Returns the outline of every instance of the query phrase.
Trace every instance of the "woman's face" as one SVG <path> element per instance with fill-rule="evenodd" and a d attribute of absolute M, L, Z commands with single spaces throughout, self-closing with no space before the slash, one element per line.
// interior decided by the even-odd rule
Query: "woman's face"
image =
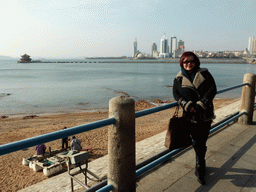
<path fill-rule="evenodd" d="M 195 61 L 193 56 L 187 56 L 183 61 L 183 68 L 188 71 L 192 70 L 195 66 Z"/>

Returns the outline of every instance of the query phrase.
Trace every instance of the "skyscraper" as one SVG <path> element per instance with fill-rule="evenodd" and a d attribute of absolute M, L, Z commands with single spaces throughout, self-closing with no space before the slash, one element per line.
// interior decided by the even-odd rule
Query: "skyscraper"
<path fill-rule="evenodd" d="M 172 35 L 170 44 L 171 48 L 170 52 L 172 56 L 172 57 L 176 57 L 174 56 L 174 52 L 177 48 L 177 39 L 174 35 L 173 37 Z"/>
<path fill-rule="evenodd" d="M 183 54 L 185 50 L 184 41 L 180 40 L 178 42 L 178 46 L 176 50 L 173 51 L 173 57 L 175 58 Z"/>
<path fill-rule="evenodd" d="M 165 35 L 164 33 L 164 36 L 161 38 L 160 43 L 160 55 L 158 56 L 163 57 L 169 57 L 169 53 L 168 40 Z"/>
<path fill-rule="evenodd" d="M 250 37 L 249 38 L 248 50 L 251 55 L 253 55 L 254 49 L 254 40 L 255 40 L 254 36 Z"/>
<path fill-rule="evenodd" d="M 181 48 L 179 47 L 184 46 L 184 41 L 180 40 L 178 42 L 178 48 Z"/>
<path fill-rule="evenodd" d="M 133 56 L 134 58 L 137 52 L 137 39 L 135 39 L 135 42 L 133 44 L 134 52 Z"/>

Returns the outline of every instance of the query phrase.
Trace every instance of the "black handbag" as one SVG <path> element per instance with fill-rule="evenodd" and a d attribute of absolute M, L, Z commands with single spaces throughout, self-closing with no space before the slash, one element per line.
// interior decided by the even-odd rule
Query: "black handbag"
<path fill-rule="evenodd" d="M 169 123 L 168 129 L 167 129 L 165 141 L 164 146 L 171 150 L 177 149 L 183 147 L 187 147 L 191 145 L 192 145 L 192 140 L 190 136 L 190 124 L 188 120 L 184 117 L 178 117 L 179 106 L 178 105 L 173 116 L 170 120 Z"/>

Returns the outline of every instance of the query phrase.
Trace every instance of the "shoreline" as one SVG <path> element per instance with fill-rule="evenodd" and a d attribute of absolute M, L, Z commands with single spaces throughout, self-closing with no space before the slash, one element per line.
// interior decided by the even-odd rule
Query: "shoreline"
<path fill-rule="evenodd" d="M 8 113 L 0 115 L 0 119 L 17 118 L 21 118 L 19 117 L 26 118 L 30 118 L 46 116 L 62 115 L 75 114 L 97 113 L 101 113 L 108 112 L 108 107 L 104 107 L 102 108 L 92 109 L 88 109 L 71 111 L 67 111 L 49 112 L 42 112 L 36 113 L 38 112 L 32 113 L 16 113 L 8 114 Z M 152 107 L 155 107 L 170 103 L 175 102 L 175 100 L 164 100 L 155 99 L 151 100 L 141 100 L 135 101 L 135 103 L 146 102 L 152 105 Z M 223 99 L 229 99 L 234 100 L 232 99 L 237 99 L 240 97 L 232 98 L 228 97 L 230 96 L 224 96 L 220 97 L 216 96 L 214 99 L 214 100 Z"/>

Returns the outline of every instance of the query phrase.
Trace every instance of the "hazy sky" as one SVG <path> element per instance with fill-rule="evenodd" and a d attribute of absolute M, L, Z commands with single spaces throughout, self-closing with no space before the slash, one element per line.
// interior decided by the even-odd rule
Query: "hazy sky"
<path fill-rule="evenodd" d="M 256 36 L 256 0 L 54 0 L 0 0 L 0 22 L 1 26 L 0 49 L 0 55 L 16 57 L 26 53 L 34 57 L 39 57 L 46 58 L 53 57 L 57 58 L 78 57 L 109 56 L 132 56 L 133 52 L 133 42 L 137 37 L 138 48 L 141 52 L 150 53 L 152 43 L 157 43 L 159 51 L 160 40 L 165 32 L 167 39 L 174 35 L 178 38 L 176 39 L 185 41 L 185 50 L 202 50 L 206 51 L 229 50 L 245 50 L 248 46 L 248 40 L 250 36 Z"/>

